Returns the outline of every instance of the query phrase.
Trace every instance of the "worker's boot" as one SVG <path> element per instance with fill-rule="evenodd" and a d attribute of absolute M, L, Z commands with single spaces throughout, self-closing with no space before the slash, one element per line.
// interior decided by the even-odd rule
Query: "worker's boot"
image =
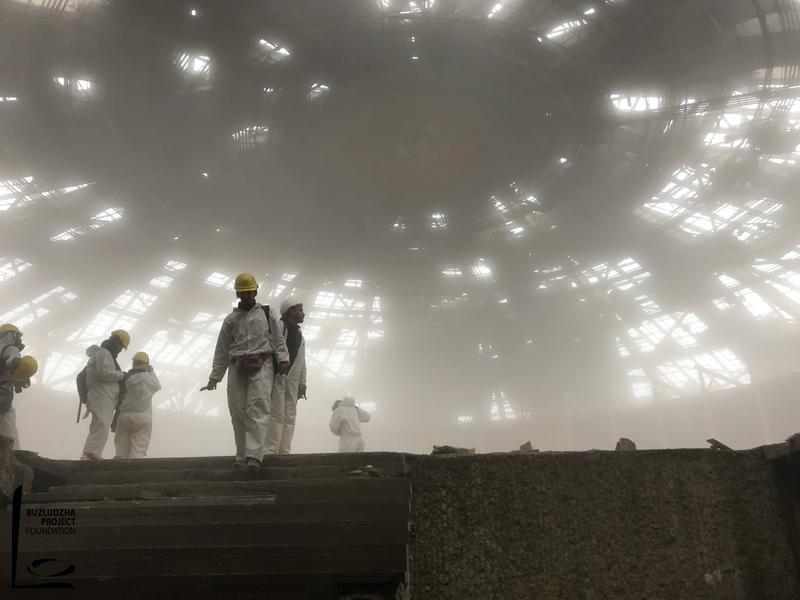
<path fill-rule="evenodd" d="M 245 465 L 245 461 L 244 457 L 238 456 L 236 456 L 233 463 L 233 468 L 238 469 L 243 468 Z"/>
<path fill-rule="evenodd" d="M 260 470 L 261 466 L 261 462 L 257 458 L 251 457 L 247 457 L 246 462 L 246 467 L 248 471 L 253 472 Z"/>

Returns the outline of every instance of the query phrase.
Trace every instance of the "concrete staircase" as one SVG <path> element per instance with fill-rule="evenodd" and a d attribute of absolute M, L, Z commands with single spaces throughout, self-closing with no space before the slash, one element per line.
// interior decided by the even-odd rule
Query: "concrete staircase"
<path fill-rule="evenodd" d="M 118 460 L 97 462 L 28 460 L 34 473 L 29 492 L 23 494 L 17 585 L 59 580 L 75 586 L 70 595 L 75 598 L 143 598 L 376 599 L 394 599 L 406 580 L 410 487 L 405 475 L 404 455 L 388 453 L 269 456 L 256 473 L 232 468 L 230 457 Z M 42 526 L 39 509 L 65 509 L 74 521 L 74 533 L 38 535 L 28 529 Z M 9 540 L 10 510 L 2 525 L 2 539 Z M 10 564 L 9 546 L 0 548 L 3 565 Z M 63 572 L 71 564 L 75 572 L 52 578 L 41 576 Z M 55 558 L 58 562 L 34 563 L 43 558 Z"/>

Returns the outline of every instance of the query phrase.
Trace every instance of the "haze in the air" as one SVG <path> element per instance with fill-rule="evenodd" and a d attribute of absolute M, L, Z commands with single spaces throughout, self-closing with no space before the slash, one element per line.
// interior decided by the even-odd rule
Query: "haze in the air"
<path fill-rule="evenodd" d="M 514 0 L 240 0 L 236 3 L 121 0 L 68 0 L 58 9 L 41 0 L 0 0 L 0 323 L 14 323 L 40 366 L 31 387 L 14 398 L 21 447 L 53 458 L 79 458 L 89 422 L 79 421 L 75 377 L 87 361 L 85 349 L 123 328 L 133 340 L 119 362 L 126 370 L 135 351 L 146 350 L 164 388 L 154 396 L 153 436 L 149 456 L 226 455 L 235 451 L 224 385 L 203 393 L 221 321 L 234 304 L 233 279 L 243 271 L 256 275 L 259 301 L 277 308 L 290 293 L 304 301 L 309 398 L 300 400 L 293 452 L 330 452 L 337 446 L 327 426 L 333 401 L 349 394 L 373 416 L 363 428 L 367 449 L 429 452 L 434 443 L 476 448 L 479 452 L 512 451 L 528 440 L 539 450 L 612 449 L 618 437 L 632 438 L 639 448 L 700 447 L 711 437 L 739 449 L 782 440 L 798 428 L 800 376 L 800 233 L 797 197 L 800 181 L 800 2 L 768 2 L 759 18 L 750 1 Z"/>

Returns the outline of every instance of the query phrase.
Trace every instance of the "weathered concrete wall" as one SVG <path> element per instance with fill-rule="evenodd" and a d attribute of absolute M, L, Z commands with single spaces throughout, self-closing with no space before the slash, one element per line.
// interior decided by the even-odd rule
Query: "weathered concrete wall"
<path fill-rule="evenodd" d="M 604 600 L 789 600 L 799 597 L 794 561 L 772 474 L 761 452 L 728 453 L 705 450 L 660 451 L 407 457 L 412 484 L 415 537 L 410 546 L 410 587 L 412 600 L 530 600 Z"/>

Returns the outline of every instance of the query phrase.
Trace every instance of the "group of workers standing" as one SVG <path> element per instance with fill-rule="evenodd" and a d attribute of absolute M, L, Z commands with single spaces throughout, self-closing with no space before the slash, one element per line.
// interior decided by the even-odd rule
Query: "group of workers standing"
<path fill-rule="evenodd" d="M 239 303 L 223 321 L 217 340 L 208 384 L 200 390 L 214 390 L 227 373 L 227 396 L 236 450 L 233 467 L 259 468 L 266 454 L 290 454 L 299 399 L 307 395 L 305 343 L 300 327 L 304 320 L 303 302 L 292 296 L 281 301 L 279 319 L 270 307 L 257 302 L 258 283 L 251 273 L 241 273 L 233 284 Z M 145 351 L 134 353 L 130 370 L 123 371 L 118 361 L 121 352 L 128 349 L 132 338 L 126 330 L 114 330 L 106 341 L 85 350 L 89 361 L 76 379 L 80 401 L 77 421 L 81 421 L 80 410 L 85 405 L 84 418 L 92 416 L 81 459 L 100 461 L 110 433 L 114 432 L 115 458 L 140 458 L 146 456 L 152 433 L 152 398 L 162 387 Z M 18 449 L 19 441 L 12 402 L 14 395 L 27 388 L 38 367 L 34 357 L 22 355 L 22 333 L 13 324 L 0 325 L 0 434 L 14 439 Z M 339 439 L 339 452 L 362 452 L 365 448 L 359 425 L 371 419 L 368 412 L 356 406 L 352 396 L 334 402 L 329 428 Z"/>
<path fill-rule="evenodd" d="M 117 359 L 121 351 L 128 348 L 131 336 L 124 330 L 115 330 L 110 337 L 99 345 L 92 345 L 85 351 L 89 359 L 85 369 L 78 375 L 77 385 L 81 403 L 86 405 L 84 418 L 91 414 L 90 429 L 83 448 L 82 459 L 100 460 L 110 432 L 114 431 L 115 458 L 145 458 L 149 446 L 152 428 L 152 396 L 162 388 L 148 357 L 145 352 L 138 352 L 133 356 L 131 369 L 123 372 Z"/>

